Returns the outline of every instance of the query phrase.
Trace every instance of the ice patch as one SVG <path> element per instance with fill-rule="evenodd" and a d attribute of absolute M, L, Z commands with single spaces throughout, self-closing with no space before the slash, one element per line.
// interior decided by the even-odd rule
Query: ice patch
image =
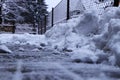
<path fill-rule="evenodd" d="M 12 53 L 12 52 L 8 47 L 4 45 L 0 45 L 0 53 Z"/>

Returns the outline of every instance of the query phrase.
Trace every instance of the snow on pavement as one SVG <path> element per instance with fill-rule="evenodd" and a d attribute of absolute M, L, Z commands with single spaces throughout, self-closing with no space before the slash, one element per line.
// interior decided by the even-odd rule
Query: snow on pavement
<path fill-rule="evenodd" d="M 95 15 L 97 14 L 96 13 L 92 13 L 88 11 L 87 11 L 81 15 L 77 18 L 74 18 L 70 20 L 65 23 L 56 24 L 54 27 L 47 31 L 45 35 L 22 34 L 0 34 L 0 43 L 1 47 L 5 49 L 6 48 L 1 46 L 6 45 L 13 50 L 19 49 L 18 50 L 12 54 L 0 54 L 0 72 L 1 70 L 0 75 L 1 79 L 10 80 L 16 80 L 18 76 L 20 78 L 17 80 L 27 80 L 29 79 L 34 80 L 38 79 L 61 80 L 119 80 L 120 76 L 120 69 L 115 66 L 120 66 L 120 58 L 119 60 L 120 54 L 119 47 L 120 41 L 120 22 L 120 18 L 115 16 L 116 15 L 118 16 L 120 12 L 119 8 L 114 8 L 115 12 L 113 15 L 112 12 L 113 8 L 108 8 L 110 9 L 106 9 L 105 15 L 104 13 L 101 17 Z M 42 46 L 46 47 L 42 50 L 40 50 L 37 48 Z M 17 62 L 17 60 L 22 60 L 22 62 Z M 90 24 L 87 18 L 88 16 L 90 21 Z M 108 17 L 106 13 L 110 13 L 109 14 Z M 93 63 L 91 64 L 84 64 L 86 63 Z M 26 50 L 26 46 L 28 50 L 27 52 Z M 96 63 L 102 63 L 100 64 L 94 64 Z M 78 63 L 78 59 L 80 63 Z M 7 73 L 7 77 L 5 77 L 6 75 Z M 96 20 L 93 19 L 95 18 Z"/>

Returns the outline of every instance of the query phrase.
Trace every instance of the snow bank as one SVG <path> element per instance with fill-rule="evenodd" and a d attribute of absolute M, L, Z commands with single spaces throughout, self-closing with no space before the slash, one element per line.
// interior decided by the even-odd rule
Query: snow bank
<path fill-rule="evenodd" d="M 48 31 L 47 32 L 45 35 L 47 39 L 48 43 L 48 44 L 52 46 L 52 48 L 62 51 L 66 50 L 71 50 L 72 52 L 71 59 L 74 60 L 78 59 L 83 62 L 90 62 L 88 61 L 96 62 L 100 63 L 105 61 L 112 63 L 110 64 L 114 64 L 115 60 L 118 66 L 120 62 L 119 56 L 120 58 L 120 49 L 119 51 L 120 45 L 119 47 L 120 43 L 120 8 L 110 7 L 111 8 L 107 8 L 103 14 L 104 15 L 98 16 L 95 12 L 89 11 L 84 12 L 79 18 L 77 18 L 71 19 L 71 20 L 65 23 L 58 24 L 54 26 L 53 27 L 53 28 Z M 115 59 L 112 57 L 116 56 Z"/>
<path fill-rule="evenodd" d="M 97 33 L 98 29 L 98 16 L 96 14 L 95 15 L 93 11 L 88 11 L 86 12 L 81 16 L 80 21 L 76 27 L 75 28 L 75 32 L 79 34 L 89 35 L 91 33 Z"/>
<path fill-rule="evenodd" d="M 114 61 L 111 61 L 113 64 L 115 60 L 116 61 L 116 65 L 120 66 L 120 9 L 119 7 L 117 8 L 108 8 L 106 11 L 106 12 L 100 20 L 101 25 L 100 26 L 101 34 L 97 35 L 96 34 L 93 38 L 93 42 L 94 41 L 97 47 L 105 51 L 109 51 L 109 54 L 113 55 L 111 56 L 115 56 L 115 57 Z"/>
<path fill-rule="evenodd" d="M 107 45 L 113 53 L 114 53 L 117 60 L 116 59 L 116 64 L 120 66 L 120 19 L 111 19 L 110 23 L 109 24 L 109 30 L 108 28 L 109 38 L 110 38 L 108 43 L 107 44 Z"/>
<path fill-rule="evenodd" d="M 66 43 L 66 37 L 70 35 L 71 33 L 72 35 L 73 26 L 74 28 L 77 24 L 79 20 L 77 19 L 73 19 L 71 20 L 70 20 L 66 23 L 58 24 L 54 26 L 53 25 L 53 29 L 52 27 L 51 29 L 47 31 L 45 35 L 48 41 L 48 44 L 52 46 L 52 48 L 59 47 L 59 49 L 65 48 L 64 47 Z"/>
<path fill-rule="evenodd" d="M 97 32 L 98 28 L 98 18 L 95 13 L 94 15 L 92 12 L 86 12 L 82 15 L 81 15 L 77 18 L 72 19 L 70 20 L 66 23 L 61 23 L 54 26 L 53 27 L 53 28 L 46 32 L 45 36 L 46 36 L 48 43 L 48 45 L 53 46 L 51 47 L 60 51 L 72 51 L 73 55 L 71 55 L 71 59 L 75 60 L 75 58 L 80 58 L 81 61 L 86 62 L 90 62 L 88 61 L 95 62 L 97 61 L 97 55 L 95 53 L 96 48 L 94 44 L 91 39 L 90 35 L 92 34 L 92 35 Z M 76 57 L 77 53 L 79 56 L 80 57 Z M 89 59 L 86 61 L 84 60 Z M 82 55 L 84 56 L 81 56 Z"/>
<path fill-rule="evenodd" d="M 98 19 L 95 13 L 94 15 L 92 12 L 86 12 L 82 15 L 78 17 L 80 18 L 75 18 L 70 20 L 66 23 L 58 24 L 54 26 L 52 26 L 54 27 L 45 33 L 47 34 L 45 34 L 48 39 L 49 44 L 53 46 L 54 47 L 56 46 L 60 48 L 68 47 L 71 48 L 75 48 L 78 44 L 78 46 L 82 46 L 88 43 L 89 43 L 89 38 L 85 36 L 88 35 L 93 34 L 97 32 L 98 28 Z"/>
<path fill-rule="evenodd" d="M 120 19 L 120 7 L 108 7 L 104 12 L 104 14 L 99 18 L 101 18 L 99 22 L 100 27 L 99 25 L 101 32 L 105 30 L 106 29 L 104 29 L 107 24 L 108 24 L 111 19 Z"/>
<path fill-rule="evenodd" d="M 46 39 L 44 35 L 35 35 L 29 34 L 25 33 L 27 34 L 0 34 L 0 43 L 3 44 L 8 44 L 6 43 L 13 44 L 17 44 L 24 45 L 28 44 L 33 45 L 38 45 L 38 46 L 42 43 L 47 44 Z"/>

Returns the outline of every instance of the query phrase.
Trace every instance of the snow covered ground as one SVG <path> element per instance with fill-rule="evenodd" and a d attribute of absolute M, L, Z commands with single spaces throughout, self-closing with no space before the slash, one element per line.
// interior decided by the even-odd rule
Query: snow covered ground
<path fill-rule="evenodd" d="M 43 45 L 47 48 L 48 48 L 61 52 L 66 52 L 71 54 L 71 59 L 75 60 L 79 60 L 81 62 L 103 63 L 111 64 L 115 65 L 115 62 L 119 67 L 119 58 L 120 54 L 119 47 L 120 42 L 119 38 L 120 30 L 120 16 L 119 18 L 120 11 L 120 7 L 116 8 L 115 7 L 111 7 L 106 9 L 104 14 L 100 16 L 92 11 L 86 11 L 81 15 L 77 18 L 70 19 L 67 23 L 61 23 L 54 25 L 51 29 L 47 31 L 45 35 L 41 35 L 23 34 L 0 34 L 0 44 L 3 45 L 1 44 L 22 45 L 32 45 L 39 46 Z M 24 49 L 20 48 L 21 51 Z M 112 58 L 111 60 L 111 56 L 113 56 Z M 116 59 L 113 59 L 114 58 Z"/>
<path fill-rule="evenodd" d="M 40 45 L 40 43 L 48 44 L 47 43 L 44 35 L 35 35 L 26 33 L 24 34 L 0 34 L 0 44 L 13 44 L 13 45 L 17 44 L 24 45 L 28 44 L 33 45 Z"/>
<path fill-rule="evenodd" d="M 22 46 L 26 46 L 28 45 L 37 47 L 36 48 L 31 50 L 33 51 L 37 51 L 39 52 L 38 48 L 42 48 L 42 50 L 44 46 L 44 49 L 51 50 L 55 53 L 53 54 L 58 54 L 60 55 L 64 53 L 64 54 L 69 56 L 70 57 L 66 59 L 70 59 L 71 62 L 80 63 L 80 62 L 85 63 L 99 63 L 109 65 L 115 66 L 113 67 L 116 68 L 116 66 L 120 66 L 120 22 L 120 7 L 116 8 L 117 7 L 109 7 L 111 8 L 107 8 L 104 12 L 106 12 L 100 16 L 92 11 L 86 11 L 81 15 L 77 18 L 70 19 L 70 20 L 65 23 L 60 23 L 55 25 L 43 35 L 39 35 L 25 34 L 0 34 L 0 43 L 1 49 L 6 48 L 2 45 L 5 45 L 9 47 L 4 50 L 8 50 L 8 48 L 12 48 L 10 46 L 20 45 L 21 47 L 19 47 L 19 51 L 25 51 L 25 48 L 23 47 Z M 58 64 L 57 64 L 60 69 L 64 70 L 71 75 L 72 75 L 76 78 L 78 78 L 74 80 L 78 80 L 81 78 L 72 73 L 67 69 Z M 49 60 L 52 59 L 51 57 L 47 56 L 47 58 L 45 58 Z M 96 76 L 95 78 L 93 77 L 94 78 L 89 80 L 96 80 Z M 103 75 L 101 74 L 102 78 L 104 75 L 103 73 Z M 107 77 L 105 77 L 105 80 L 107 80 Z M 78 71 L 78 67 L 75 66 L 77 69 Z M 72 68 L 74 68 L 73 65 Z M 109 77 L 108 80 L 110 80 Z M 114 68 L 109 68 L 112 69 Z M 113 72 L 114 74 L 114 69 Z M 85 79 L 88 80 L 90 79 Z M 116 79 L 111 79 L 114 80 Z"/>

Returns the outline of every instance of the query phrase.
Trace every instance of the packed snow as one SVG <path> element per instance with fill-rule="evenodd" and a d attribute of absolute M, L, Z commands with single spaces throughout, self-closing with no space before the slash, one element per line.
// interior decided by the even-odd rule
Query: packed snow
<path fill-rule="evenodd" d="M 112 65 L 116 65 L 120 66 L 120 58 L 119 60 L 120 54 L 120 49 L 119 51 L 120 45 L 120 7 L 116 8 L 115 7 L 111 7 L 106 9 L 102 15 L 97 14 L 93 11 L 86 11 L 77 18 L 73 18 L 69 20 L 65 23 L 60 23 L 55 25 L 43 35 L 24 34 L 0 34 L 0 44 L 13 44 L 28 45 L 26 44 L 40 46 L 43 44 L 48 48 L 48 47 L 59 52 L 61 52 L 70 53 L 71 57 L 71 60 L 75 61 L 76 59 L 81 61 L 82 62 L 102 63 L 110 64 Z M 23 51 L 25 49 L 21 48 L 19 50 Z M 37 49 L 36 51 L 38 51 Z"/>
<path fill-rule="evenodd" d="M 26 45 L 27 44 L 34 45 L 38 46 L 43 43 L 46 44 L 47 44 L 46 39 L 44 35 L 35 35 L 26 33 L 24 34 L 0 34 L 0 44 L 11 44 L 16 45 L 14 44 Z"/>

